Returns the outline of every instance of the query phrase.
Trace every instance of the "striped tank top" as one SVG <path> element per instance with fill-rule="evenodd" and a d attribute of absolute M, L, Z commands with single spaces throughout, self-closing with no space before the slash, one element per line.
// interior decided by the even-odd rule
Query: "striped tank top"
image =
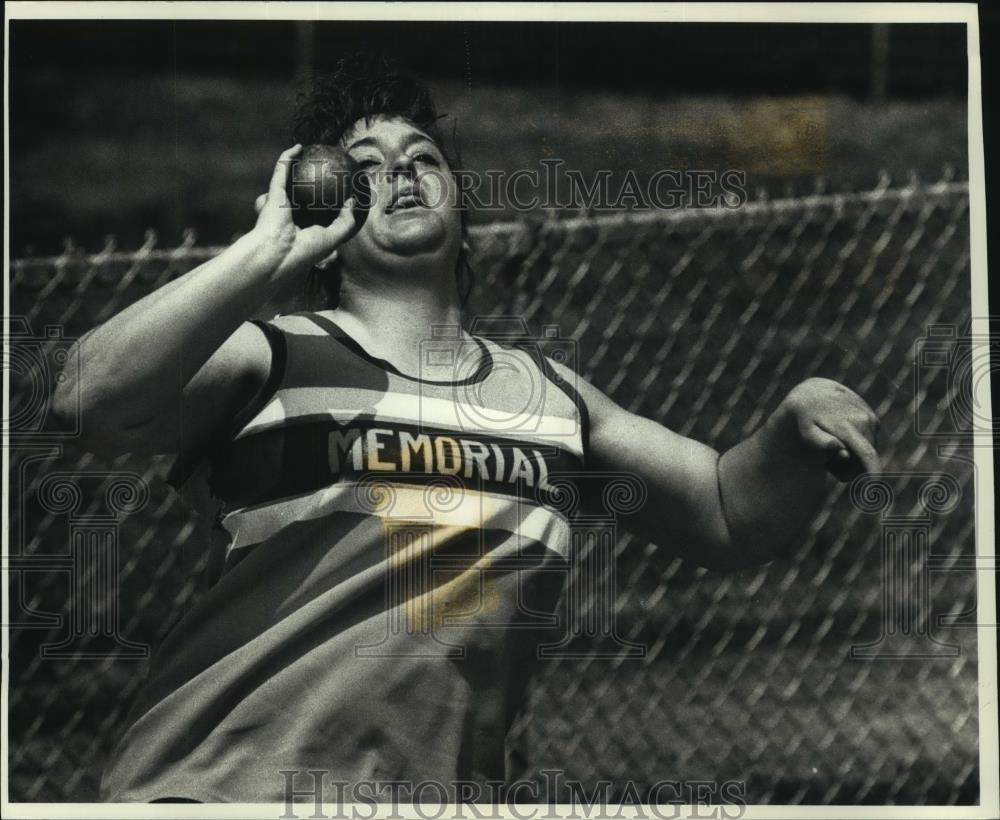
<path fill-rule="evenodd" d="M 470 342 L 427 343 L 426 361 L 474 357 L 461 382 L 428 381 L 403 374 L 368 354 L 323 313 L 298 313 L 261 323 L 272 345 L 272 371 L 261 402 L 244 413 L 212 460 L 212 491 L 221 501 L 228 546 L 220 578 L 183 616 L 154 656 L 150 675 L 101 785 L 104 799 L 142 801 L 171 797 L 204 801 L 283 802 L 288 771 L 323 771 L 328 778 L 348 782 L 503 780 L 505 772 L 504 738 L 520 703 L 540 641 L 557 640 L 562 626 L 557 604 L 567 576 L 570 525 L 565 504 L 568 476 L 583 467 L 587 413 L 578 395 L 541 355 L 476 337 Z"/>

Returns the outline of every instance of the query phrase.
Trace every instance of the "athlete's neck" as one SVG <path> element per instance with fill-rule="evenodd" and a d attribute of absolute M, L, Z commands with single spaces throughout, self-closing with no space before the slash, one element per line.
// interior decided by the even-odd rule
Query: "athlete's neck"
<path fill-rule="evenodd" d="M 415 375 L 421 373 L 430 378 L 442 377 L 441 373 L 427 373 L 428 362 L 421 362 L 420 353 L 427 342 L 436 336 L 434 329 L 444 326 L 457 329 L 460 340 L 469 337 L 461 328 L 461 309 L 454 279 L 439 286 L 386 284 L 370 277 L 359 281 L 345 275 L 341 284 L 339 306 L 332 314 L 335 321 L 371 354 L 390 362 L 403 372 Z"/>

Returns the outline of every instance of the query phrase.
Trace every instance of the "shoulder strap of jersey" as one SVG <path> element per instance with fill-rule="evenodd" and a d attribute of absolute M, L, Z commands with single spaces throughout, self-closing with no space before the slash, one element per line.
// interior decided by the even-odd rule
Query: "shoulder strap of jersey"
<path fill-rule="evenodd" d="M 540 358 L 543 372 L 548 379 L 567 395 L 576 408 L 579 415 L 581 428 L 582 460 L 585 466 L 587 464 L 589 452 L 589 436 L 590 426 L 589 411 L 583 398 L 575 386 L 571 384 L 562 375 L 557 372 L 549 358 L 543 354 Z"/>

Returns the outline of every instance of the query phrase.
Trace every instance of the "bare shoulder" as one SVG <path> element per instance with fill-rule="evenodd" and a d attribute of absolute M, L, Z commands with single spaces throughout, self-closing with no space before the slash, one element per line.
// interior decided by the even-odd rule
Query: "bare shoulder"
<path fill-rule="evenodd" d="M 616 419 L 620 420 L 631 414 L 606 395 L 604 391 L 594 385 L 574 369 L 549 357 L 548 361 L 558 376 L 562 378 L 567 385 L 575 389 L 580 396 L 586 407 L 592 435 L 595 428 L 599 428 Z"/>
<path fill-rule="evenodd" d="M 272 355 L 272 343 L 267 334 L 259 325 L 249 321 L 241 324 L 210 358 L 196 376 L 195 381 L 210 381 L 221 385 L 245 385 L 249 383 L 264 383 L 270 371 Z"/>
<path fill-rule="evenodd" d="M 684 474 L 684 466 L 703 462 L 712 451 L 704 445 L 677 433 L 658 422 L 622 407 L 601 389 L 565 365 L 553 361 L 552 366 L 560 375 L 574 385 L 586 406 L 589 419 L 588 441 L 592 464 L 605 468 L 635 471 L 649 479 L 664 485 L 680 484 L 689 479 Z"/>
<path fill-rule="evenodd" d="M 132 445 L 132 451 L 162 453 L 179 452 L 195 447 L 254 403 L 266 388 L 272 367 L 272 347 L 265 330 L 251 321 L 240 325 L 199 370 L 185 387 L 174 406 L 163 408 L 162 414 L 144 430 L 135 432 L 141 435 Z"/>

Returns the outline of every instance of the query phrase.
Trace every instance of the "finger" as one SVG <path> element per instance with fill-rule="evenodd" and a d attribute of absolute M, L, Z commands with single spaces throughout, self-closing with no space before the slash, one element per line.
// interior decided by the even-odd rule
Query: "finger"
<path fill-rule="evenodd" d="M 845 424 L 831 431 L 839 437 L 850 451 L 851 456 L 859 461 L 863 472 L 868 473 L 877 473 L 881 471 L 881 460 L 871 440 L 858 428 L 850 424 Z"/>
<path fill-rule="evenodd" d="M 314 266 L 322 270 L 326 270 L 337 258 L 338 254 L 338 250 L 335 249 L 327 256 Z"/>
<path fill-rule="evenodd" d="M 269 186 L 268 199 L 279 204 L 284 204 L 287 199 L 286 188 L 291 162 L 303 147 L 298 144 L 282 152 L 276 163 Z"/>
<path fill-rule="evenodd" d="M 870 419 L 871 439 L 877 452 L 880 449 L 879 440 L 881 425 L 880 419 L 873 412 Z"/>
<path fill-rule="evenodd" d="M 265 193 L 258 196 L 255 201 L 254 206 L 256 213 L 259 215 L 263 209 L 269 196 Z"/>
<path fill-rule="evenodd" d="M 875 416 L 874 412 L 871 407 L 861 395 L 852 389 L 838 382 L 833 382 L 834 390 L 840 398 L 847 401 L 866 416 Z"/>
<path fill-rule="evenodd" d="M 862 462 L 853 456 L 841 438 L 820 427 L 815 427 L 818 431 L 813 434 L 812 438 L 815 443 L 821 444 L 826 453 L 826 466 L 829 472 L 839 481 L 845 483 L 850 481 L 863 472 Z"/>
<path fill-rule="evenodd" d="M 856 407 L 863 415 L 868 423 L 874 427 L 878 425 L 879 420 L 877 415 L 869 403 L 858 394 L 853 391 L 849 391 L 852 399 Z"/>
<path fill-rule="evenodd" d="M 842 440 L 814 423 L 808 426 L 802 433 L 803 439 L 806 444 L 814 449 L 834 455 L 842 454 L 843 459 L 850 456 Z"/>
<path fill-rule="evenodd" d="M 357 232 L 361 224 L 356 215 L 354 209 L 356 203 L 354 197 L 348 197 L 335 220 L 324 229 L 328 239 L 337 246 L 341 245 Z"/>
<path fill-rule="evenodd" d="M 840 421 L 844 427 L 851 427 L 861 432 L 870 441 L 875 442 L 881 425 L 876 414 L 867 407 L 863 409 L 859 407 L 856 410 L 848 412 L 841 416 Z M 838 428 L 835 432 L 840 432 Z"/>

